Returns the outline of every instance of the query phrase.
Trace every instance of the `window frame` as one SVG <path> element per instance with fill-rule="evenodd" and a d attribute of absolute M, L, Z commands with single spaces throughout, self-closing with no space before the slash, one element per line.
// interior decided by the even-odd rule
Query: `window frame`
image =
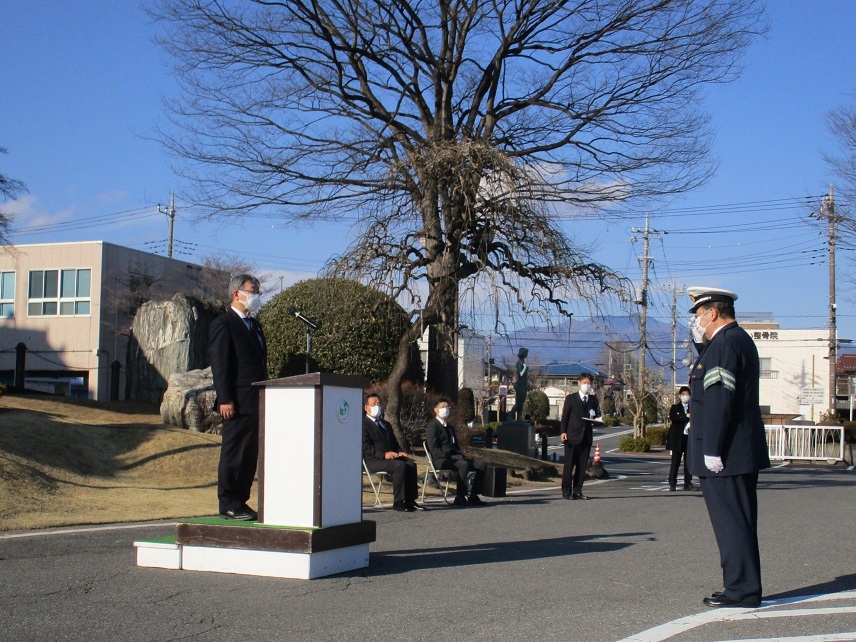
<path fill-rule="evenodd" d="M 92 267 L 87 267 L 73 268 L 53 268 L 31 269 L 28 274 L 27 303 L 27 317 L 38 318 L 87 317 L 91 315 Z M 34 274 L 40 274 L 39 280 L 41 296 L 33 296 L 34 280 Z M 82 273 L 88 273 L 88 280 L 85 284 L 86 288 L 81 287 L 81 277 Z M 71 280 L 73 296 L 68 295 L 67 279 Z M 55 279 L 49 278 L 47 274 L 56 274 Z M 81 289 L 86 291 L 86 295 L 81 295 Z"/>

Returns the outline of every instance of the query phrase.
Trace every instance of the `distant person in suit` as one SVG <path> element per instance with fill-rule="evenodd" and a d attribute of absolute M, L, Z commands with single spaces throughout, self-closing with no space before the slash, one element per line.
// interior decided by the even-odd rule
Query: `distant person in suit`
<path fill-rule="evenodd" d="M 735 321 L 734 301 L 738 298 L 734 292 L 715 288 L 692 287 L 686 290 L 693 303 L 690 311 L 693 315 L 690 326 L 699 355 L 690 372 L 690 381 L 692 417 L 688 451 L 691 473 L 698 476 L 720 554 L 724 589 L 702 600 L 708 607 L 759 607 L 762 599 L 760 559 L 757 531 L 757 486 L 759 471 L 770 466 L 765 430 L 759 404 L 760 363 L 757 348 L 751 337 Z"/>
<path fill-rule="evenodd" d="M 578 392 L 568 395 L 565 399 L 560 427 L 562 444 L 564 444 L 564 463 L 562 483 L 562 495 L 564 499 L 575 500 L 588 500 L 582 491 L 587 466 L 593 441 L 593 420 L 601 416 L 600 404 L 593 392 L 591 376 L 583 375 L 580 381 Z"/>
<path fill-rule="evenodd" d="M 679 402 L 671 406 L 669 415 L 670 419 L 670 426 L 667 436 L 667 447 L 671 452 L 671 465 L 668 479 L 669 491 L 676 491 L 678 471 L 682 457 L 684 462 L 683 490 L 688 491 L 696 488 L 692 483 L 692 476 L 689 472 L 687 454 L 688 432 L 690 428 L 690 411 L 689 407 L 690 397 L 690 387 L 682 386 L 679 390 Z"/>
<path fill-rule="evenodd" d="M 259 448 L 259 390 L 251 384 L 267 379 L 267 354 L 265 337 L 260 324 L 251 316 L 261 308 L 260 287 L 259 280 L 249 274 L 241 274 L 231 278 L 229 285 L 231 304 L 227 312 L 212 322 L 210 329 L 209 355 L 216 394 L 215 407 L 223 419 L 222 442 L 218 471 L 219 513 L 230 520 L 255 521 L 259 517 L 247 504 L 256 472 Z"/>
<path fill-rule="evenodd" d="M 483 460 L 468 458 L 462 451 L 453 426 L 448 421 L 451 411 L 449 400 L 440 398 L 434 409 L 435 419 L 426 426 L 426 444 L 434 465 L 438 469 L 458 470 L 458 478 L 454 506 L 470 506 L 484 504 L 480 497 L 487 468 L 487 464 Z"/>
<path fill-rule="evenodd" d="M 415 462 L 402 450 L 395 437 L 392 427 L 382 419 L 382 409 L 380 397 L 374 393 L 367 395 L 364 407 L 365 413 L 363 419 L 362 438 L 363 458 L 369 471 L 373 473 L 381 471 L 389 473 L 392 477 L 393 491 L 393 509 L 402 512 L 413 512 L 417 510 L 428 510 L 415 502 L 418 494 L 417 483 L 417 468 Z"/>

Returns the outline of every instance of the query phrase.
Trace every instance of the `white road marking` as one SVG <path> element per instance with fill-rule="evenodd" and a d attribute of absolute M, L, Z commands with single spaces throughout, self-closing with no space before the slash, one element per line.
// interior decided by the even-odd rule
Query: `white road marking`
<path fill-rule="evenodd" d="M 814 615 L 822 615 L 856 613 L 856 607 L 806 608 L 776 611 L 768 609 L 793 604 L 806 604 L 811 602 L 856 599 L 856 591 L 846 591 L 838 593 L 816 595 L 765 601 L 760 608 L 713 609 L 678 619 L 633 635 L 618 642 L 663 642 L 671 638 L 703 625 L 719 622 L 731 622 L 749 620 L 758 620 L 788 617 L 808 617 Z M 821 642 L 825 640 L 856 640 L 856 637 L 830 638 L 819 635 L 795 638 L 807 642 Z M 763 642 L 771 642 L 775 640 L 790 640 L 790 638 L 766 638 Z M 841 635 L 855 636 L 856 633 L 842 633 Z"/>
<path fill-rule="evenodd" d="M 154 522 L 133 524 L 115 524 L 75 528 L 70 528 L 40 531 L 35 531 L 7 534 L 0 534 L 0 539 L 8 539 L 73 534 L 114 530 L 122 530 L 146 528 L 156 526 L 174 526 L 179 522 L 173 521 L 158 521 Z"/>

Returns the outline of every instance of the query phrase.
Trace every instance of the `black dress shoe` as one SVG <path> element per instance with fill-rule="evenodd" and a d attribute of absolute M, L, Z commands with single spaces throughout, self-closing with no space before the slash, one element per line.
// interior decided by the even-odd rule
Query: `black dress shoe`
<path fill-rule="evenodd" d="M 421 504 L 417 504 L 415 501 L 411 501 L 406 504 L 415 511 L 416 510 L 426 511 L 430 510 L 426 506 Z"/>
<path fill-rule="evenodd" d="M 760 606 L 760 600 L 746 600 L 740 601 L 734 600 L 721 593 L 718 595 L 704 598 L 703 602 L 706 606 L 714 608 L 756 608 Z"/>
<path fill-rule="evenodd" d="M 466 506 L 469 504 L 468 503 L 465 497 L 461 496 L 456 496 L 453 502 L 453 505 L 458 506 Z"/>
<path fill-rule="evenodd" d="M 676 492 L 676 486 L 674 485 L 669 485 L 669 492 Z"/>
<path fill-rule="evenodd" d="M 575 493 L 572 495 L 572 499 L 577 500 L 587 500 L 590 498 L 580 493 Z"/>
<path fill-rule="evenodd" d="M 697 487 L 691 483 L 687 483 L 689 484 L 684 484 L 683 489 L 685 491 L 690 491 L 697 490 Z"/>
<path fill-rule="evenodd" d="M 411 506 L 403 501 L 393 502 L 393 510 L 400 512 L 415 512 L 416 508 Z"/>
<path fill-rule="evenodd" d="M 467 501 L 468 505 L 483 505 L 484 503 L 478 495 L 472 495 L 467 498 Z"/>
<path fill-rule="evenodd" d="M 228 519 L 240 521 L 256 521 L 258 516 L 257 516 L 256 512 L 248 508 L 242 507 L 243 508 L 225 510 L 220 512 L 220 515 Z"/>
<path fill-rule="evenodd" d="M 572 500 L 573 498 L 571 494 L 564 494 L 563 493 L 562 498 L 568 500 Z"/>

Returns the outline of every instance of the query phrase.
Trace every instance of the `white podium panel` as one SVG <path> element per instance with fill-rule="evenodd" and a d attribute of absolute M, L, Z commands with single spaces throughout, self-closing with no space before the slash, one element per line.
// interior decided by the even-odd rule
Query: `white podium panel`
<path fill-rule="evenodd" d="M 359 522 L 362 516 L 362 388 L 366 382 L 365 378 L 319 373 L 315 373 L 260 383 L 262 387 L 259 482 L 260 522 L 264 524 L 319 528 Z"/>

